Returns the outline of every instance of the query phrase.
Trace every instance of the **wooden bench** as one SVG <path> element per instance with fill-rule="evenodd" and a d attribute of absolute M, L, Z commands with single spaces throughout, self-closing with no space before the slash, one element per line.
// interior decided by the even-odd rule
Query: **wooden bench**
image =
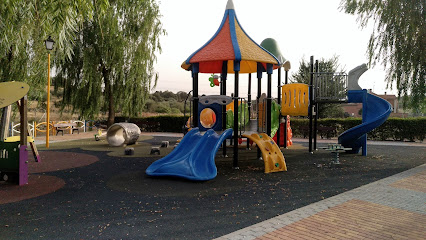
<path fill-rule="evenodd" d="M 73 131 L 77 131 L 79 135 L 79 128 L 78 128 L 76 123 L 57 123 L 59 124 L 54 124 L 53 127 L 55 128 L 56 134 L 57 136 L 59 132 L 62 132 L 62 137 L 64 133 L 64 130 L 70 130 L 72 135 L 75 132 Z"/>

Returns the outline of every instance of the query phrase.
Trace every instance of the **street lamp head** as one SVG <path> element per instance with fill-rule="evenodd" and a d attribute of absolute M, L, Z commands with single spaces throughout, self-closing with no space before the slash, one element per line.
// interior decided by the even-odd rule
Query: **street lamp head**
<path fill-rule="evenodd" d="M 53 48 L 53 46 L 55 42 L 51 37 L 50 35 L 48 38 L 48 39 L 45 40 L 45 45 L 47 50 L 52 50 Z"/>

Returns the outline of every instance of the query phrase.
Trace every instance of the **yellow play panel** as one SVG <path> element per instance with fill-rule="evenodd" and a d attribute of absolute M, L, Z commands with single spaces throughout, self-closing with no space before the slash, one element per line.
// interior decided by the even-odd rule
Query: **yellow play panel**
<path fill-rule="evenodd" d="M 27 94 L 30 88 L 28 84 L 21 82 L 3 82 L 1 83 L 0 84 L 0 108 L 6 107 L 19 100 Z"/>
<path fill-rule="evenodd" d="M 20 140 L 20 136 L 12 136 L 14 137 L 9 137 L 4 140 L 4 142 L 19 142 Z M 27 142 L 34 142 L 34 139 L 30 136 L 27 137 Z"/>
<path fill-rule="evenodd" d="M 261 151 L 265 166 L 265 173 L 287 171 L 287 169 L 284 156 L 279 148 L 275 143 L 272 138 L 270 138 L 267 134 L 263 133 L 259 134 L 255 133 L 250 135 L 243 134 L 242 136 L 247 138 L 255 142 Z"/>
<path fill-rule="evenodd" d="M 309 98 L 309 87 L 307 84 L 297 83 L 293 83 L 291 84 L 287 84 L 282 86 L 282 95 L 281 110 L 281 114 L 284 116 L 288 115 L 293 116 L 308 116 Z"/>

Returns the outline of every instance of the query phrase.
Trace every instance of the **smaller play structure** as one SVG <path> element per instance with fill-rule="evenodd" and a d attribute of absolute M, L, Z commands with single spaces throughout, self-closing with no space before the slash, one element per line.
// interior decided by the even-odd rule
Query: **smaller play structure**
<path fill-rule="evenodd" d="M 107 131 L 107 140 L 110 146 L 118 147 L 119 146 L 135 144 L 138 139 L 141 132 L 139 127 L 135 124 L 131 123 L 127 123 L 123 122 L 125 123 L 116 123 L 110 126 Z"/>
<path fill-rule="evenodd" d="M 367 66 L 363 64 L 351 70 L 348 74 L 340 73 L 320 72 L 318 60 L 314 62 L 314 56 L 310 57 L 310 66 L 311 72 L 309 85 L 304 84 L 300 85 L 294 83 L 282 86 L 283 101 L 282 108 L 282 115 L 286 114 L 300 116 L 308 116 L 309 120 L 309 152 L 313 153 L 313 150 L 317 149 L 317 124 L 319 104 L 326 103 L 363 103 L 362 124 L 346 131 L 338 137 L 338 143 L 349 153 L 358 153 L 362 147 L 362 156 L 367 156 L 367 133 L 383 124 L 389 116 L 392 111 L 390 103 L 383 99 L 367 92 L 367 90 L 360 87 L 358 81 L 361 75 L 368 70 Z"/>
<path fill-rule="evenodd" d="M 0 175 L 2 180 L 8 180 L 16 183 L 19 185 L 23 185 L 28 183 L 28 160 L 27 143 L 31 143 L 32 150 L 34 155 L 35 161 L 41 161 L 32 138 L 28 138 L 27 119 L 27 95 L 26 95 L 30 88 L 28 84 L 21 82 L 4 82 L 0 84 L 0 107 L 2 114 L 0 125 Z M 8 137 L 8 133 L 10 118 L 11 104 L 16 102 L 18 106 L 20 114 L 20 136 L 12 137 Z"/>

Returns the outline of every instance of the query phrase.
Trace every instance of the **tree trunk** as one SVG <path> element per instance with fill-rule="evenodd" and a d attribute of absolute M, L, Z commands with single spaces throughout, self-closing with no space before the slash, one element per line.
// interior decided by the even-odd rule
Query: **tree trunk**
<path fill-rule="evenodd" d="M 114 105 L 114 101 L 112 92 L 112 88 L 111 86 L 109 93 L 108 92 L 109 97 L 109 101 L 108 116 L 107 127 L 109 128 L 113 123 L 114 125 L 115 112 Z"/>
<path fill-rule="evenodd" d="M 10 46 L 9 50 L 6 55 L 7 55 L 7 66 L 3 68 L 3 72 L 1 82 L 11 81 L 10 80 L 10 79 L 12 63 L 11 64 L 13 57 L 13 46 Z"/>
<path fill-rule="evenodd" d="M 113 123 L 114 125 L 115 112 L 114 105 L 113 90 L 111 84 L 109 80 L 108 70 L 104 67 L 103 66 L 102 70 L 105 86 L 105 91 L 107 95 L 108 101 L 108 114 L 107 125 L 108 129 Z"/>

